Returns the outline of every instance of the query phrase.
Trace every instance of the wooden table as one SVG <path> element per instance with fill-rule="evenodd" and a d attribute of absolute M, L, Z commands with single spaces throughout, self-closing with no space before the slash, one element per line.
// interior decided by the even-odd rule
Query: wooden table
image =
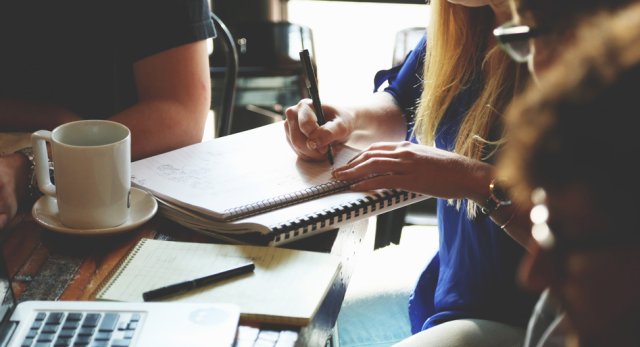
<path fill-rule="evenodd" d="M 84 237 L 65 235 L 46 230 L 33 221 L 29 214 L 23 214 L 18 217 L 22 219 L 15 226 L 2 232 L 6 238 L 3 249 L 16 298 L 20 301 L 33 300 L 92 300 L 96 289 L 118 262 L 135 244 L 140 238 L 202 242 L 215 242 L 215 240 L 189 230 L 158 215 L 144 225 L 133 231 L 116 235 L 96 237 Z M 367 229 L 367 219 L 346 225 L 339 229 L 285 245 L 289 248 L 327 252 L 340 256 L 342 260 L 341 272 L 330 290 L 319 311 L 310 324 L 300 329 L 283 326 L 251 326 L 241 320 L 239 332 L 239 346 L 246 344 L 251 340 L 259 340 L 254 345 L 259 347 L 261 339 L 272 339 L 277 332 L 284 331 L 289 341 L 287 345 L 304 346 L 324 346 L 330 336 L 346 291 L 354 266 L 354 256 L 359 249 Z"/>

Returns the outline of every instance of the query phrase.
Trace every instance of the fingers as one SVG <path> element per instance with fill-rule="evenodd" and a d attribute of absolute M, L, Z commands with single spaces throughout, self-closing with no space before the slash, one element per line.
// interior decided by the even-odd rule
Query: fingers
<path fill-rule="evenodd" d="M 300 104 L 298 111 L 298 120 L 299 126 L 301 133 L 308 137 L 320 127 L 318 123 L 317 116 L 313 107 L 310 103 L 305 103 Z"/>
<path fill-rule="evenodd" d="M 300 158 L 307 160 L 320 160 L 322 154 L 307 146 L 307 135 L 303 131 L 308 131 L 309 125 L 301 125 L 301 122 L 306 123 L 310 118 L 309 113 L 313 113 L 309 106 L 310 99 L 301 100 L 297 105 L 288 108 L 285 112 L 286 120 L 284 122 L 287 140 L 290 145 Z"/>
<path fill-rule="evenodd" d="M 362 180 L 355 183 L 350 186 L 350 189 L 354 191 L 369 191 L 383 188 L 390 189 L 401 188 L 396 186 L 396 184 L 398 179 L 397 175 L 395 178 L 393 175 L 383 175 L 381 176 L 375 176 L 368 179 Z"/>
<path fill-rule="evenodd" d="M 372 145 L 349 161 L 346 165 L 336 169 L 332 172 L 334 178 L 339 180 L 357 182 L 352 185 L 351 189 L 356 190 L 370 190 L 384 188 L 399 188 L 407 186 L 410 182 L 406 182 L 411 170 L 415 170 L 415 162 L 410 159 L 412 155 L 410 151 L 405 149 L 412 145 L 408 142 L 380 142 Z"/>
<path fill-rule="evenodd" d="M 363 151 L 349 160 L 344 167 L 339 169 L 343 170 L 356 167 L 366 161 L 375 159 L 376 158 L 391 158 L 402 159 L 406 155 L 407 151 L 402 151 L 402 147 L 408 147 L 411 143 L 404 141 L 402 142 L 382 142 L 373 144 Z"/>
<path fill-rule="evenodd" d="M 290 130 L 289 127 L 290 129 L 289 123 L 285 121 L 284 123 L 285 133 L 287 134 L 286 139 L 288 143 L 290 146 L 298 156 L 300 158 L 306 161 L 318 161 L 322 160 L 323 157 L 319 157 L 311 156 L 307 155 L 304 151 L 294 145 L 289 134 Z"/>
<path fill-rule="evenodd" d="M 376 152 L 366 152 L 361 154 L 360 157 L 365 157 L 361 162 L 360 160 L 356 163 L 352 162 L 333 171 L 333 177 L 339 180 L 346 181 L 358 181 L 370 177 L 384 175 L 400 175 L 405 174 L 404 169 L 399 165 L 400 161 L 396 158 L 394 158 L 387 152 Z"/>
<path fill-rule="evenodd" d="M 324 127 L 320 127 L 317 122 L 317 118 L 310 99 L 303 99 L 296 105 L 289 108 L 285 111 L 286 120 L 285 121 L 285 129 L 288 141 L 290 145 L 298 155 L 300 157 L 306 160 L 325 160 L 326 156 L 327 146 L 332 140 L 331 132 L 332 122 L 327 123 Z"/>
<path fill-rule="evenodd" d="M 350 187 L 353 191 L 367 191 L 379 189 L 407 189 L 410 185 L 409 172 L 404 171 L 398 167 L 398 159 L 376 157 L 378 158 L 372 158 L 352 168 L 342 171 L 339 169 L 334 172 L 334 177 L 339 180 L 354 182 Z"/>

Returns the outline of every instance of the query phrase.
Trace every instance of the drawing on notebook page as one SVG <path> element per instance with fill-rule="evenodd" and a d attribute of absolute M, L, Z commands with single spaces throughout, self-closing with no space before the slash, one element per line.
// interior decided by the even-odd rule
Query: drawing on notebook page
<path fill-rule="evenodd" d="M 269 125 L 186 147 L 132 163 L 132 185 L 150 192 L 160 201 L 160 210 L 166 217 L 190 228 L 228 241 L 264 244 L 279 244 L 320 232 L 336 228 L 345 223 L 386 212 L 428 198 L 420 194 L 396 190 L 382 190 L 367 192 L 349 191 L 349 182 L 334 181 L 331 176 L 331 165 L 327 162 L 310 162 L 299 159 L 288 145 L 280 123 Z M 360 151 L 346 145 L 334 146 L 336 166 L 343 165 Z"/>

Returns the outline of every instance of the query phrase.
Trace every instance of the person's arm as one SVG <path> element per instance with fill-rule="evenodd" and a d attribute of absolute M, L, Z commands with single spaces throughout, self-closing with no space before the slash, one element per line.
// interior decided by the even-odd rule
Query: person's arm
<path fill-rule="evenodd" d="M 132 131 L 132 159 L 137 159 L 170 150 L 201 141 L 211 98 L 208 56 L 206 41 L 202 40 L 173 48 L 142 59 L 134 64 L 134 71 L 139 100 L 136 104 L 109 118 L 127 125 Z M 78 115 L 66 109 L 57 106 L 16 100 L 2 99 L 0 103 L 0 125 L 4 129 L 12 131 L 34 131 L 40 129 L 52 129 L 59 125 L 67 122 L 82 119 Z"/>
<path fill-rule="evenodd" d="M 378 90 L 384 82 L 390 82 L 384 91 L 375 93 L 370 97 L 352 106 L 339 106 L 332 104 L 323 104 L 323 111 L 328 122 L 322 127 L 317 126 L 317 119 L 310 99 L 303 99 L 296 105 L 286 110 L 285 129 L 289 143 L 294 150 L 301 158 L 309 160 L 323 160 L 328 144 L 335 142 L 344 142 L 355 139 L 359 143 L 369 143 L 377 141 L 398 141 L 406 138 L 408 126 L 407 121 L 411 122 L 414 108 L 422 92 L 422 85 L 421 80 L 426 50 L 426 36 L 421 39 L 402 64 L 391 69 L 378 72 L 374 79 L 374 90 Z"/>
<path fill-rule="evenodd" d="M 372 95 L 368 103 L 362 105 L 358 108 L 351 109 L 354 115 L 355 127 L 355 132 L 370 137 L 376 141 L 400 141 L 405 139 L 407 131 L 407 124 L 405 120 L 403 111 L 397 104 L 393 96 L 386 92 L 377 92 Z"/>
<path fill-rule="evenodd" d="M 133 65 L 139 99 L 138 103 L 109 119 L 126 124 L 132 131 L 132 159 L 134 160 L 174 149 L 201 141 L 207 114 L 210 108 L 211 91 L 206 41 L 198 41 L 164 51 L 140 60 Z"/>
<path fill-rule="evenodd" d="M 526 249 L 529 250 L 529 246 L 532 238 L 531 235 L 531 230 L 532 224 L 529 216 L 530 208 L 513 204 L 512 205 L 501 208 L 500 211 L 496 211 L 491 217 L 496 224 L 500 225 L 503 230 L 511 237 Z"/>
<path fill-rule="evenodd" d="M 135 64 L 134 71 L 139 94 L 139 102 L 109 119 L 128 125 L 132 133 L 132 159 L 134 160 L 201 141 L 206 118 L 210 105 L 210 83 L 208 57 L 205 40 L 184 45 L 144 58 Z M 62 108 L 13 100 L 0 100 L 0 123 L 9 122 L 14 127 L 4 129 L 31 131 L 39 129 L 51 129 L 66 122 L 81 119 L 76 115 Z M 18 206 L 24 199 L 26 192 L 26 160 L 22 154 L 17 153 L 0 158 L 0 230 L 15 216 Z"/>
<path fill-rule="evenodd" d="M 302 158 L 308 160 L 324 160 L 328 144 L 335 142 L 345 142 L 351 139 L 352 135 L 357 135 L 359 143 L 363 143 L 386 140 L 390 141 L 403 139 L 406 132 L 406 125 L 401 110 L 396 104 L 392 96 L 385 92 L 379 92 L 364 100 L 361 104 L 345 107 L 334 106 L 333 104 L 323 104 L 323 110 L 328 123 L 320 128 L 310 99 L 303 99 L 296 105 L 287 109 L 285 113 L 287 119 L 284 123 L 287 139 L 295 152 Z"/>
<path fill-rule="evenodd" d="M 12 99 L 0 99 L 0 127 L 5 131 L 22 131 L 31 132 L 37 130 L 44 129 L 51 130 L 57 126 L 64 123 L 81 119 L 78 115 L 64 108 L 53 105 L 42 103 L 38 103 Z"/>
<path fill-rule="evenodd" d="M 489 185 L 495 177 L 495 168 L 487 163 L 434 147 L 402 141 L 404 142 L 382 142 L 371 145 L 348 163 L 334 171 L 334 177 L 339 180 L 357 182 L 351 185 L 351 189 L 358 191 L 366 191 L 385 188 L 407 190 L 445 199 L 469 199 L 485 207 L 490 195 Z M 490 217 L 500 226 L 506 225 L 503 229 L 525 248 L 528 244 L 530 236 L 530 223 L 526 217 L 526 207 L 513 205 L 503 206 L 491 212 Z"/>
<path fill-rule="evenodd" d="M 142 59 L 134 64 L 134 71 L 139 100 L 136 104 L 109 118 L 127 125 L 132 131 L 132 159 L 137 159 L 170 150 L 201 141 L 203 134 L 206 117 L 210 107 L 211 95 L 208 56 L 206 41 L 202 40 L 173 48 Z M 52 105 L 15 100 L 0 99 L 0 125 L 3 129 L 11 131 L 34 131 L 40 129 L 52 129 L 59 125 L 67 122 L 82 119 L 78 115 L 64 108 Z"/>

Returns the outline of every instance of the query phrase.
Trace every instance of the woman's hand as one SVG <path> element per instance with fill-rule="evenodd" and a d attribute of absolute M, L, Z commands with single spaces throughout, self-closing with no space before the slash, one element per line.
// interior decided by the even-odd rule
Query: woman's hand
<path fill-rule="evenodd" d="M 336 179 L 350 181 L 358 181 L 350 188 L 360 191 L 379 189 L 401 189 L 420 193 L 435 197 L 451 199 L 470 198 L 482 199 L 486 187 L 484 182 L 490 179 L 492 167 L 488 164 L 447 151 L 428 146 L 404 142 L 383 142 L 374 144 L 354 158 L 346 165 L 335 170 L 333 174 Z"/>
<path fill-rule="evenodd" d="M 327 122 L 322 126 L 318 126 L 317 117 L 311 99 L 303 99 L 296 105 L 288 108 L 285 113 L 286 119 L 284 123 L 287 140 L 290 145 L 300 158 L 306 160 L 319 161 L 326 160 L 326 152 L 329 144 L 336 142 L 345 142 L 354 130 L 354 117 L 351 112 L 328 105 L 323 105 L 322 107 L 325 118 Z"/>

